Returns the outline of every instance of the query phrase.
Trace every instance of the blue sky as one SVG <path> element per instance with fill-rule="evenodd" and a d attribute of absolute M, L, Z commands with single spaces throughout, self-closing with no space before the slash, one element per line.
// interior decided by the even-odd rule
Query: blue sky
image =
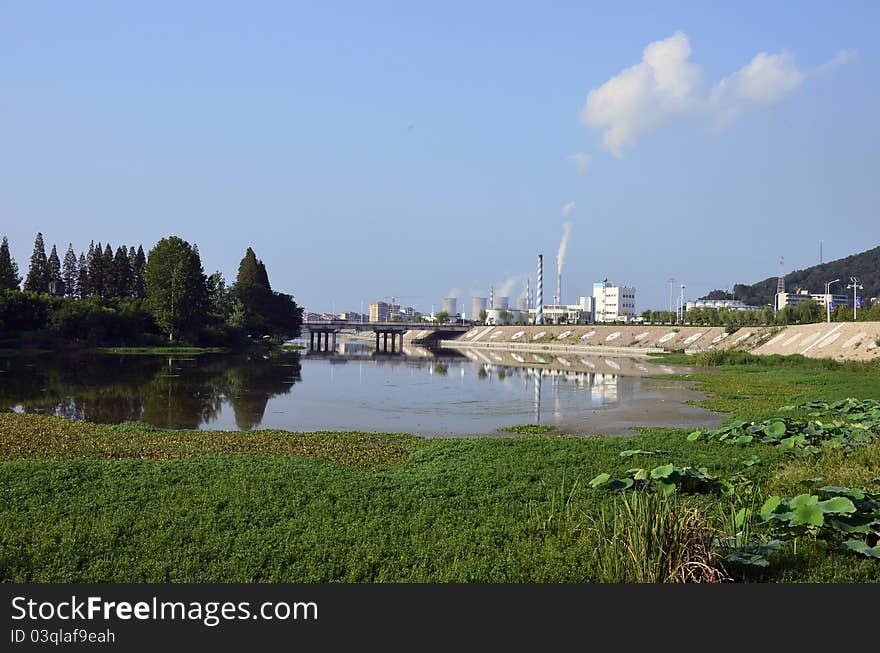
<path fill-rule="evenodd" d="M 344 3 L 6 2 L 0 7 L 0 228 L 24 270 L 37 230 L 63 251 L 70 241 L 79 252 L 91 240 L 150 245 L 172 233 L 199 244 L 207 273 L 219 269 L 230 280 L 247 245 L 266 263 L 272 284 L 311 310 L 350 310 L 392 294 L 426 312 L 454 289 L 462 299 L 512 280 L 515 296 L 543 252 L 551 288 L 563 222 L 573 223 L 563 274 L 564 300 L 573 301 L 601 278 L 637 286 L 637 310 L 666 307 L 669 276 L 686 283 L 688 297 L 775 275 L 780 254 L 789 270 L 816 264 L 822 238 L 826 261 L 878 245 L 878 28 L 880 4 L 872 2 L 640 3 Z"/>

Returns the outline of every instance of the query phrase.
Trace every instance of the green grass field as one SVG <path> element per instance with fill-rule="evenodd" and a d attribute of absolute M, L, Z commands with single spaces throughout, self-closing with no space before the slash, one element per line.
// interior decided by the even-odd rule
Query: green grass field
<path fill-rule="evenodd" d="M 0 416 L 0 578 L 17 582 L 185 582 L 400 582 L 587 582 L 599 579 L 593 519 L 612 506 L 615 494 L 586 485 L 596 474 L 665 464 L 704 466 L 721 478 L 744 472 L 764 494 L 801 492 L 801 480 L 821 475 L 829 485 L 868 483 L 880 474 L 880 447 L 875 443 L 846 456 L 835 453 L 799 460 L 765 444 L 735 447 L 714 442 L 688 442 L 680 429 L 646 429 L 634 437 L 573 438 L 555 434 L 475 439 L 425 440 L 406 436 L 353 433 L 298 434 L 276 431 L 240 433 L 158 431 L 141 425 L 99 426 L 45 417 L 4 414 Z M 704 405 L 752 420 L 772 415 L 782 405 L 810 399 L 880 398 L 880 375 L 849 366 L 840 369 L 750 364 L 718 367 L 690 376 L 712 395 Z M 822 544 L 802 537 L 767 568 L 753 573 L 748 579 L 795 582 L 880 581 L 880 562 L 824 548 Z M 723 497 L 697 496 L 691 500 L 708 513 L 725 509 Z M 626 449 L 667 452 L 630 458 L 619 456 Z M 743 466 L 754 455 L 759 463 Z"/>

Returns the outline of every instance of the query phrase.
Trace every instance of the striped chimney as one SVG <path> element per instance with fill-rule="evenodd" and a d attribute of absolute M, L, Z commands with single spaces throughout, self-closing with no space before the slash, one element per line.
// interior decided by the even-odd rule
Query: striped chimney
<path fill-rule="evenodd" d="M 538 263 L 536 299 L 536 316 L 535 325 L 543 325 L 543 257 L 540 253 L 538 256 Z"/>

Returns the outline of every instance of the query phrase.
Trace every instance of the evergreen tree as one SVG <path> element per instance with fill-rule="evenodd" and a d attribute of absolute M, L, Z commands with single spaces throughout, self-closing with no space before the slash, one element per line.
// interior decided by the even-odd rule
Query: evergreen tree
<path fill-rule="evenodd" d="M 113 261 L 112 270 L 112 297 L 117 297 L 121 298 L 130 296 L 130 290 L 132 283 L 132 277 L 127 247 L 123 245 L 117 248 Z"/>
<path fill-rule="evenodd" d="M 70 243 L 63 261 L 62 274 L 62 279 L 64 286 L 64 292 L 66 296 L 76 296 L 76 287 L 78 272 L 77 258 L 71 244 Z"/>
<path fill-rule="evenodd" d="M 240 263 L 238 275 L 232 290 L 233 297 L 241 307 L 235 318 L 245 329 L 262 334 L 269 334 L 277 336 L 294 337 L 299 334 L 302 312 L 289 295 L 273 292 L 269 283 L 267 271 L 263 262 L 257 259 L 253 250 L 249 247 Z M 241 320 L 241 310 L 245 319 Z"/>
<path fill-rule="evenodd" d="M 110 297 L 115 296 L 114 281 L 113 275 L 114 275 L 113 267 L 114 261 L 114 257 L 113 250 L 108 242 L 104 249 L 102 262 L 104 273 L 104 281 L 101 294 L 104 297 Z"/>
<path fill-rule="evenodd" d="M 63 296 L 64 292 L 62 277 L 61 263 L 57 251 L 56 246 L 53 244 L 52 250 L 47 262 L 48 282 L 48 291 L 50 295 L 57 296 Z"/>
<path fill-rule="evenodd" d="M 80 298 L 84 298 L 88 296 L 89 292 L 88 269 L 88 264 L 85 255 L 81 253 L 79 259 L 78 264 L 76 288 L 76 296 Z"/>
<path fill-rule="evenodd" d="M 21 281 L 17 264 L 10 256 L 7 237 L 3 237 L 0 247 L 0 290 L 17 290 Z"/>
<path fill-rule="evenodd" d="M 42 234 L 38 233 L 35 239 L 33 252 L 30 260 L 30 264 L 26 280 L 25 279 L 24 290 L 37 293 L 46 293 L 48 290 L 49 279 L 48 272 L 48 264 Z"/>
<path fill-rule="evenodd" d="M 130 276 L 130 285 L 128 291 L 128 295 L 131 297 L 136 297 L 136 287 L 137 283 L 136 279 L 137 255 L 134 245 L 133 245 L 128 248 L 128 252 Z"/>
<path fill-rule="evenodd" d="M 83 297 L 99 296 L 103 282 L 102 259 L 102 248 L 100 242 L 96 246 L 93 240 L 91 241 L 88 252 L 87 259 L 87 284 L 83 293 Z"/>
<path fill-rule="evenodd" d="M 132 296 L 139 299 L 146 298 L 146 286 L 144 276 L 144 270 L 146 263 L 146 258 L 142 246 L 139 245 L 136 253 L 134 256 L 134 262 L 132 268 L 132 281 L 133 289 Z M 132 252 L 134 251 L 132 247 Z"/>

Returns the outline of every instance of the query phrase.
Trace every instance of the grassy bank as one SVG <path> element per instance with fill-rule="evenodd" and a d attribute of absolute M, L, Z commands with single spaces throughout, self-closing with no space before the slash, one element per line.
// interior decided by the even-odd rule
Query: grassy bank
<path fill-rule="evenodd" d="M 688 441 L 686 430 L 644 429 L 634 437 L 575 438 L 552 434 L 460 440 L 424 440 L 405 436 L 356 433 L 297 434 L 277 431 L 237 433 L 159 431 L 139 425 L 101 426 L 46 417 L 4 414 L 0 424 L 0 578 L 17 581 L 259 581 L 322 582 L 331 581 L 586 582 L 612 578 L 603 534 L 607 515 L 619 514 L 621 495 L 587 484 L 602 472 L 621 477 L 630 469 L 666 465 L 702 467 L 717 478 L 745 477 L 760 496 L 803 492 L 805 480 L 818 477 L 828 485 L 865 486 L 880 474 L 880 445 L 874 443 L 845 455 L 837 450 L 800 458 L 768 444 L 731 445 L 711 440 Z M 690 376 L 712 395 L 703 403 L 714 409 L 732 409 L 745 421 L 777 414 L 780 406 L 806 400 L 880 396 L 880 378 L 851 370 L 724 364 Z M 749 580 L 835 582 L 880 581 L 880 563 L 830 548 L 806 535 L 785 546 L 768 567 L 748 571 Z M 728 496 L 698 494 L 682 498 L 688 508 L 717 522 L 736 504 Z"/>

